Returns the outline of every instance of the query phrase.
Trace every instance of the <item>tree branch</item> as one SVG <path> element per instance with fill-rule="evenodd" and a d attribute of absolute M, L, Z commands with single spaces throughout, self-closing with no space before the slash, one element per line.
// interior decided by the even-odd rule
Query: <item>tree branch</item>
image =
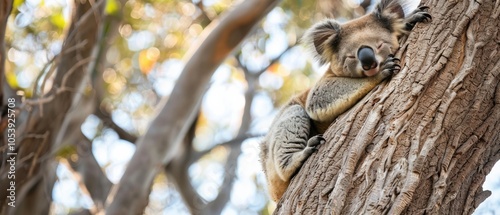
<path fill-rule="evenodd" d="M 93 212 L 103 212 L 106 199 L 113 184 L 111 182 L 104 173 L 99 165 L 92 152 L 92 144 L 80 131 L 80 140 L 75 142 L 74 145 L 76 147 L 78 156 L 76 160 L 71 159 L 67 159 L 67 164 L 70 170 L 73 170 L 73 174 L 77 180 L 82 190 L 86 191 L 94 202 L 95 208 Z"/>
<path fill-rule="evenodd" d="M 255 1 L 244 1 L 225 17 L 204 41 L 188 62 L 177 82 L 172 93 L 167 101 L 163 101 L 158 115 L 151 124 L 146 134 L 138 140 L 138 147 L 127 168 L 113 197 L 113 201 L 107 210 L 107 214 L 138 214 L 143 212 L 147 204 L 152 181 L 162 166 L 170 162 L 176 153 L 179 146 L 194 118 L 199 104 L 214 71 L 230 53 L 244 38 L 258 21 L 280 1 L 274 0 L 257 0 Z M 186 96 L 186 92 L 190 92 L 190 96 Z"/>
<path fill-rule="evenodd" d="M 105 126 L 106 126 L 112 129 L 118 134 L 119 138 L 127 141 L 134 144 L 137 140 L 137 136 L 133 135 L 127 131 L 122 128 L 112 120 L 111 115 L 105 110 L 104 110 L 97 106 L 95 109 L 94 114 L 100 119 L 101 119 Z"/>
<path fill-rule="evenodd" d="M 94 11 L 88 15 L 89 10 L 93 10 L 91 4 L 87 2 L 76 1 L 71 24 L 69 31 L 73 36 L 66 38 L 62 49 L 63 50 L 85 41 L 86 46 L 73 52 L 63 55 L 59 64 L 53 88 L 47 95 L 58 95 L 52 101 L 41 104 L 42 108 L 25 106 L 17 116 L 20 123 L 16 127 L 16 133 L 23 134 L 17 138 L 17 159 L 20 160 L 35 154 L 26 161 L 33 165 L 27 166 L 19 166 L 16 170 L 16 186 L 21 192 L 25 189 L 31 189 L 28 187 L 24 188 L 23 185 L 30 180 L 30 173 L 35 174 L 46 165 L 50 165 L 50 162 L 39 162 L 35 160 L 51 151 L 51 145 L 55 140 L 68 111 L 73 103 L 73 98 L 78 93 L 73 89 L 78 89 L 82 82 L 86 74 L 85 69 L 86 64 L 83 64 L 73 72 L 69 72 L 72 67 L 83 59 L 89 58 L 96 42 L 96 34 L 99 24 L 95 19 L 91 19 L 92 15 L 95 15 Z M 39 135 L 48 135 L 45 140 L 50 144 L 41 145 L 38 139 L 29 137 Z M 9 180 L 4 180 L 8 169 L 2 168 L 1 173 L 1 187 L 5 186 L 4 183 L 9 183 Z M 98 6 L 97 11 L 103 11 L 103 1 L 101 0 L 94 5 Z M 13 213 L 22 207 L 8 208 L 9 211 Z M 5 191 L 0 191 L 3 203 L 7 195 L 4 195 Z M 59 91 L 64 88 L 63 92 Z M 64 78 L 64 86 L 62 86 Z"/>
<path fill-rule="evenodd" d="M 5 46 L 4 44 L 7 22 L 11 12 L 13 0 L 4 0 L 0 7 L 0 86 L 1 84 L 0 91 L 0 113 L 3 114 L 3 110 L 7 103 L 7 99 L 14 95 L 13 91 L 8 84 L 6 80 L 5 73 L 5 63 L 6 57 Z"/>
<path fill-rule="evenodd" d="M 280 60 L 283 55 L 289 51 L 289 50 L 297 45 L 297 43 L 293 43 L 295 44 L 290 45 L 282 52 L 277 56 L 275 58 L 271 59 L 269 64 L 265 67 L 261 69 L 261 70 L 254 74 L 251 74 L 256 76 L 258 76 L 257 77 L 261 75 L 265 72 L 273 65 Z"/>
<path fill-rule="evenodd" d="M 184 138 L 177 155 L 172 160 L 166 167 L 165 171 L 169 177 L 173 180 L 176 185 L 178 191 L 185 203 L 188 208 L 193 215 L 199 214 L 205 205 L 204 200 L 199 196 L 197 192 L 192 185 L 188 172 L 188 170 L 192 163 L 193 163 L 191 158 L 193 153 L 192 142 L 195 136 L 197 118 L 192 124 L 189 129 L 189 130 Z"/>
<path fill-rule="evenodd" d="M 247 139 L 251 138 L 264 136 L 266 134 L 250 134 L 246 133 L 246 134 L 236 136 L 236 137 L 230 140 L 220 143 L 216 144 L 212 147 L 208 149 L 198 152 L 194 152 L 190 157 L 190 162 L 192 163 L 198 160 L 205 155 L 209 153 L 216 147 L 222 146 L 229 147 L 231 148 L 240 144 Z"/>
<path fill-rule="evenodd" d="M 206 209 L 204 209 L 202 214 L 220 214 L 229 200 L 231 191 L 233 187 L 234 179 L 236 176 L 237 164 L 237 160 L 241 153 L 241 144 L 243 140 L 239 141 L 235 141 L 234 144 L 230 148 L 230 152 L 226 161 L 225 170 L 225 174 L 223 182 L 219 193 L 215 199 L 207 205 Z M 243 136 L 248 134 L 252 120 L 251 112 L 251 108 L 256 91 L 256 87 L 258 76 L 254 76 L 249 73 L 246 68 L 245 79 L 246 79 L 248 88 L 245 93 L 245 103 L 244 110 L 242 115 L 241 124 L 238 132 L 238 136 Z"/>

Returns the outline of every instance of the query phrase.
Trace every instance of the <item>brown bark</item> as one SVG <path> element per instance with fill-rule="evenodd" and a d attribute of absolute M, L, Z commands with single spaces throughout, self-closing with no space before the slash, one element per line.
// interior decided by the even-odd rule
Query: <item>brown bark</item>
<path fill-rule="evenodd" d="M 275 214 L 470 214 L 490 193 L 481 189 L 484 179 L 496 161 L 500 160 L 500 46 L 499 23 L 500 5 L 498 1 L 442 1 L 422 2 L 429 7 L 434 20 L 429 24 L 418 24 L 400 50 L 402 71 L 389 81 L 380 85 L 354 107 L 339 117 L 330 127 L 325 135 L 327 143 L 321 146 L 318 152 L 309 158 L 293 180 L 277 207 Z"/>

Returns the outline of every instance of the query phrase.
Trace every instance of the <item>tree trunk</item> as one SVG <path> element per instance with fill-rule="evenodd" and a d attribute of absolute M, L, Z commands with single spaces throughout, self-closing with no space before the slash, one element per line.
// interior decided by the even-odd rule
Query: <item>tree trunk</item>
<path fill-rule="evenodd" d="M 402 71 L 387 82 L 380 85 L 355 106 L 336 120 L 324 135 L 328 142 L 320 147 L 319 151 L 311 156 L 293 179 L 287 191 L 277 206 L 275 214 L 470 214 L 491 192 L 481 190 L 484 179 L 500 156 L 500 44 L 499 28 L 500 1 L 451 1 L 441 0 L 421 3 L 429 7 L 434 20 L 429 24 L 418 24 L 399 52 L 402 62 Z"/>

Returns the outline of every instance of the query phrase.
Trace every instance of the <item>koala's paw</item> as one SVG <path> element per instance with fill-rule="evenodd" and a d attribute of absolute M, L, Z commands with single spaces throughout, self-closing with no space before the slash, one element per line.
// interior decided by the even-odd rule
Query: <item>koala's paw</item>
<path fill-rule="evenodd" d="M 405 20 L 405 29 L 409 31 L 412 30 L 416 23 L 421 22 L 429 22 L 432 20 L 432 16 L 426 11 L 430 8 L 427 6 L 420 6 L 420 7 L 412 12 Z"/>
<path fill-rule="evenodd" d="M 317 134 L 319 135 L 314 136 L 309 139 L 307 143 L 306 150 L 309 150 L 311 153 L 317 151 L 317 146 L 321 145 L 321 144 L 325 143 L 325 139 L 323 138 L 322 134 Z"/>
<path fill-rule="evenodd" d="M 399 65 L 400 61 L 400 59 L 396 58 L 392 55 L 389 55 L 387 59 L 385 61 L 381 68 L 381 72 L 385 78 L 386 77 L 387 77 L 397 73 L 401 70 L 401 66 Z"/>

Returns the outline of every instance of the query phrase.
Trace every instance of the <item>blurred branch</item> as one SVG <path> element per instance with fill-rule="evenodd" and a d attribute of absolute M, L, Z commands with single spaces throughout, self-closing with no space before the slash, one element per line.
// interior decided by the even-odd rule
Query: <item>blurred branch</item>
<path fill-rule="evenodd" d="M 106 176 L 97 162 L 92 152 L 92 144 L 80 131 L 79 140 L 73 143 L 76 149 L 77 155 L 78 155 L 76 159 L 69 158 L 61 163 L 66 164 L 73 174 L 81 189 L 83 191 L 93 200 L 95 207 L 91 211 L 94 213 L 103 211 L 107 196 L 113 184 L 111 182 Z"/>
<path fill-rule="evenodd" d="M 76 46 L 77 44 L 86 43 L 83 47 L 70 53 L 62 55 L 57 67 L 57 72 L 53 86 L 47 97 L 41 98 L 40 105 L 35 106 L 25 105 L 17 116 L 18 126 L 16 126 L 16 133 L 24 134 L 17 138 L 17 159 L 22 160 L 29 157 L 26 162 L 32 164 L 28 166 L 19 166 L 16 170 L 16 186 L 19 192 L 30 192 L 30 190 L 39 190 L 44 183 L 30 175 L 36 175 L 52 164 L 53 160 L 48 160 L 44 162 L 38 159 L 47 155 L 51 155 L 50 151 L 58 148 L 58 144 L 55 142 L 74 100 L 75 96 L 79 96 L 82 91 L 79 91 L 85 79 L 86 73 L 85 69 L 88 62 L 82 63 L 86 59 L 92 59 L 92 51 L 96 42 L 97 31 L 99 24 L 96 20 L 91 18 L 97 10 L 101 14 L 104 8 L 103 0 L 99 0 L 94 3 L 95 8 L 87 1 L 75 1 L 75 5 L 72 16 L 71 24 L 68 32 L 74 36 L 66 37 L 63 44 L 62 53 L 69 48 Z M 34 201 L 29 197 L 25 199 L 18 198 L 16 202 L 16 208 L 9 207 L 6 213 L 21 213 L 20 211 L 29 208 L 36 209 L 47 204 L 41 199 Z M 6 168 L 2 168 L 0 175 L 2 175 L 1 186 L 4 187 L 9 181 L 4 179 Z M 41 146 L 39 138 L 30 138 L 42 136 L 48 144 Z M 5 201 L 4 191 L 0 191 L 2 202 Z M 24 186 L 26 184 L 33 184 L 36 187 Z M 25 213 L 21 214 L 36 214 L 41 212 Z M 49 194 L 49 198 L 44 198 L 49 201 L 49 207 L 51 199 Z M 45 98 L 46 102 L 42 102 Z M 24 102 L 28 103 L 28 99 Z"/>
<path fill-rule="evenodd" d="M 42 95 L 43 95 L 43 91 L 45 86 L 46 81 L 53 73 L 54 70 L 55 72 L 55 68 L 54 63 L 57 58 L 60 55 L 55 55 L 54 57 L 47 62 L 41 70 L 41 72 L 40 72 L 35 80 L 33 88 L 33 97 L 36 98 Z M 42 78 L 43 76 L 44 78 L 39 88 L 38 86 Z M 46 72 L 44 71 L 49 70 Z"/>
<path fill-rule="evenodd" d="M 241 144 L 244 139 L 238 141 L 234 141 L 230 148 L 231 149 L 225 164 L 225 173 L 223 181 L 221 188 L 216 198 L 212 202 L 208 203 L 207 208 L 203 210 L 202 214 L 220 214 L 229 200 L 231 191 L 233 187 L 234 179 L 236 176 L 237 164 L 237 160 L 241 153 Z M 251 123 L 252 123 L 251 108 L 256 92 L 256 87 L 258 76 L 252 76 L 245 67 L 245 78 L 247 82 L 248 87 L 245 93 L 245 104 L 243 114 L 241 120 L 241 124 L 238 133 L 238 137 L 244 136 L 248 136 L 249 131 Z"/>
<path fill-rule="evenodd" d="M 241 52 L 237 53 L 235 56 L 236 62 L 237 60 L 238 65 L 244 72 L 246 76 L 253 76 L 258 77 L 268 70 L 271 66 L 278 62 L 284 54 L 297 45 L 299 43 L 294 43 L 290 45 L 287 48 L 277 56 L 273 58 L 269 61 L 269 64 L 258 71 L 256 72 L 249 71 L 248 67 L 242 63 L 241 58 L 240 60 L 241 54 Z"/>
<path fill-rule="evenodd" d="M 192 47 L 197 49 L 185 66 L 168 100 L 164 99 L 161 103 L 157 117 L 152 122 L 146 134 L 140 137 L 137 144 L 138 148 L 134 154 L 118 186 L 116 193 L 112 193 L 110 198 L 114 200 L 107 209 L 107 214 L 142 214 L 148 202 L 148 198 L 153 180 L 162 166 L 168 164 L 174 157 L 180 147 L 181 142 L 195 118 L 202 97 L 214 71 L 230 53 L 245 37 L 251 30 L 279 1 L 275 0 L 256 0 L 254 1 L 243 1 L 224 17 L 202 43 L 200 47 Z"/>
<path fill-rule="evenodd" d="M 32 176 L 29 181 L 25 184 L 24 189 L 20 190 L 16 197 L 16 214 L 49 214 L 51 202 L 52 202 L 52 189 L 56 180 L 57 182 L 56 171 L 57 163 L 52 160 L 47 160 L 45 165 L 41 167 L 42 171 L 39 171 Z"/>
<path fill-rule="evenodd" d="M 103 16 L 96 15 L 96 20 L 100 20 L 101 25 L 98 29 L 97 36 L 97 42 L 93 50 L 94 60 L 90 62 L 87 69 L 87 73 L 90 77 L 90 83 L 93 88 L 95 93 L 87 97 L 74 98 L 74 104 L 83 103 L 78 105 L 73 105 L 81 110 L 81 106 L 84 105 L 89 108 L 85 116 L 93 113 L 101 119 L 105 125 L 109 126 L 117 132 L 121 138 L 126 137 L 128 141 L 134 143 L 136 138 L 125 131 L 112 121 L 110 114 L 100 109 L 99 105 L 104 97 L 104 86 L 102 76 L 102 72 L 106 64 L 106 59 L 104 55 L 109 48 L 109 45 L 115 40 L 122 17 L 121 9 L 112 14 L 108 13 Z M 78 157 L 76 160 L 68 158 L 67 163 L 72 171 L 82 190 L 85 190 L 94 202 L 95 207 L 92 211 L 84 210 L 79 212 L 83 214 L 92 213 L 104 213 L 106 200 L 113 185 L 106 176 L 101 168 L 92 152 L 92 142 L 82 134 L 80 127 L 84 119 L 75 124 L 79 127 L 74 129 L 73 135 L 66 135 L 66 138 L 74 138 L 71 140 L 62 141 L 71 143 L 76 147 Z M 122 0 L 118 4 L 124 5 L 126 1 Z"/>
<path fill-rule="evenodd" d="M 290 45 L 281 53 L 276 57 L 270 60 L 270 63 L 265 67 L 256 73 L 255 74 L 257 77 L 261 75 L 266 71 L 273 65 L 280 60 L 283 55 L 289 51 L 289 50 L 297 45 L 297 43 L 293 43 L 295 44 Z"/>
<path fill-rule="evenodd" d="M 226 161 L 225 168 L 225 173 L 221 188 L 216 198 L 207 204 L 206 208 L 201 211 L 201 214 L 220 214 L 229 200 L 231 191 L 233 187 L 234 179 L 236 176 L 237 164 L 237 160 L 241 153 L 241 143 L 248 138 L 256 136 L 249 134 L 250 126 L 253 120 L 251 114 L 251 106 L 256 93 L 257 79 L 258 81 L 259 76 L 269 69 L 269 67 L 276 63 L 286 52 L 295 46 L 294 44 L 287 47 L 281 54 L 270 60 L 270 63 L 259 71 L 252 73 L 241 61 L 239 54 L 235 56 L 239 66 L 244 72 L 248 88 L 245 94 L 245 103 L 244 110 L 241 121 L 242 123 L 238 132 L 238 136 L 230 141 L 220 144 L 223 145 L 229 146 L 231 150 Z M 194 154 L 192 159 L 198 159 L 202 156 L 210 151 L 211 149 Z"/>
<path fill-rule="evenodd" d="M 187 207 L 193 215 L 199 214 L 200 210 L 204 207 L 205 203 L 203 199 L 198 194 L 192 185 L 190 179 L 188 172 L 189 166 L 194 162 L 190 162 L 192 153 L 194 152 L 192 146 L 192 142 L 195 136 L 197 118 L 191 125 L 188 132 L 184 138 L 176 156 L 172 160 L 166 167 L 165 171 L 169 177 L 173 180 L 176 185 L 178 191 Z M 196 118 L 200 117 L 198 115 Z"/>
<path fill-rule="evenodd" d="M 93 201 L 96 208 L 91 209 L 92 213 L 96 213 L 104 210 L 104 204 L 112 184 L 103 172 L 97 162 L 92 152 L 92 142 L 86 138 L 81 131 L 81 125 L 90 113 L 94 112 L 95 102 L 95 94 L 89 94 L 81 99 L 68 114 L 64 122 L 63 126 L 53 146 L 53 147 L 60 146 L 53 149 L 53 153 L 58 154 L 58 152 L 62 147 L 67 146 L 75 148 L 77 157 L 73 157 L 75 153 L 65 156 L 69 159 L 63 159 L 60 163 L 66 164 L 72 172 L 82 191 L 88 194 Z"/>
<path fill-rule="evenodd" d="M 57 66 L 54 65 L 59 62 L 61 56 L 75 51 L 79 49 L 84 48 L 87 42 L 88 41 L 81 41 L 80 43 L 76 44 L 72 47 L 68 47 L 55 56 L 46 63 L 37 77 L 35 81 L 35 83 L 33 91 L 33 96 L 34 98 L 38 97 L 43 96 L 43 91 L 45 87 L 45 85 L 47 81 L 53 74 L 57 67 Z M 41 82 L 40 87 L 37 87 L 42 77 L 43 77 L 42 84 Z M 48 68 L 49 69 L 47 72 L 43 72 Z"/>
<path fill-rule="evenodd" d="M 0 113 L 2 113 L 4 108 L 7 103 L 7 99 L 13 95 L 13 91 L 8 84 L 6 80 L 5 71 L 5 64 L 6 56 L 5 47 L 4 43 L 7 23 L 9 17 L 12 9 L 13 0 L 4 0 L 0 7 L 0 86 L 1 84 L 0 91 Z"/>
<path fill-rule="evenodd" d="M 205 155 L 209 153 L 216 147 L 222 146 L 231 148 L 240 144 L 247 139 L 252 138 L 263 136 L 265 135 L 263 134 L 251 134 L 245 133 L 247 134 L 240 135 L 228 141 L 217 144 L 210 148 L 193 154 L 190 159 L 190 163 L 192 163 L 198 160 Z"/>
<path fill-rule="evenodd" d="M 127 141 L 134 144 L 137 140 L 137 136 L 133 135 L 122 128 L 112 120 L 111 115 L 111 114 L 101 108 L 97 105 L 96 106 L 94 113 L 99 119 L 101 119 L 105 126 L 106 126 L 112 129 L 118 134 L 119 138 Z"/>
<path fill-rule="evenodd" d="M 69 160 L 64 158 L 62 159 L 60 159 L 59 162 L 60 164 L 66 166 L 66 168 L 70 171 L 73 176 L 73 179 L 77 182 L 78 186 L 79 187 L 81 192 L 89 198 L 93 200 L 93 199 L 89 191 L 85 185 L 82 179 L 82 176 L 74 169 L 72 167 L 69 163 Z M 97 205 L 95 201 L 94 200 L 94 205 L 87 211 L 91 214 L 96 214 L 98 211 Z M 81 158 L 76 158 L 79 159 Z"/>
<path fill-rule="evenodd" d="M 206 25 L 210 23 L 214 18 L 215 17 L 210 17 L 207 13 L 203 4 L 203 0 L 199 0 L 197 4 L 196 2 L 196 5 L 199 9 L 201 12 L 200 16 L 195 19 L 200 23 Z"/>

